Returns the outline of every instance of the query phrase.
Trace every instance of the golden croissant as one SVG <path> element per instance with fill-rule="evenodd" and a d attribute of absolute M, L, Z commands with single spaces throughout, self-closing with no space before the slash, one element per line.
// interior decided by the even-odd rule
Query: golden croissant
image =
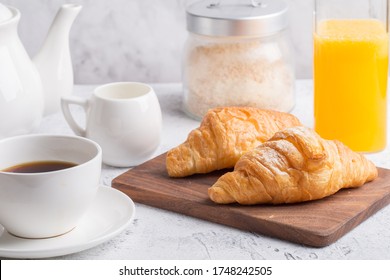
<path fill-rule="evenodd" d="M 288 127 L 301 125 L 298 119 L 291 114 L 268 110 L 246 107 L 223 107 L 210 110 L 204 117 L 200 125 L 200 127 L 190 132 L 186 141 L 182 144 L 172 150 L 168 151 L 166 159 L 166 166 L 169 176 L 174 177 L 183 177 L 197 173 L 205 173 L 226 168 L 232 168 L 240 157 L 247 152 L 272 137 L 274 133 L 284 128 Z"/>
<path fill-rule="evenodd" d="M 224 204 L 237 202 L 241 204 L 259 204 L 264 203 L 271 204 L 292 203 L 320 199 L 335 193 L 342 188 L 357 187 L 361 186 L 365 183 L 374 180 L 378 174 L 375 165 L 360 154 L 354 152 L 339 141 L 325 140 L 311 129 L 302 127 L 293 127 L 278 132 L 268 141 L 242 156 L 235 166 L 234 171 L 224 174 L 208 191 L 209 196 L 213 202 Z"/>

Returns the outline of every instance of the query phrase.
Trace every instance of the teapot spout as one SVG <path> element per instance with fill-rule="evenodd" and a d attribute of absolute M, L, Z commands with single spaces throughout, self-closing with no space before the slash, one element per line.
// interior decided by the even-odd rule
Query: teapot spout
<path fill-rule="evenodd" d="M 51 114 L 60 111 L 60 97 L 72 94 L 73 88 L 73 70 L 69 47 L 69 35 L 71 27 L 82 7 L 81 5 L 73 4 L 63 4 L 59 10 L 48 32 L 46 39 L 37 55 L 32 59 L 40 75 L 42 83 L 45 103 L 44 115 Z"/>

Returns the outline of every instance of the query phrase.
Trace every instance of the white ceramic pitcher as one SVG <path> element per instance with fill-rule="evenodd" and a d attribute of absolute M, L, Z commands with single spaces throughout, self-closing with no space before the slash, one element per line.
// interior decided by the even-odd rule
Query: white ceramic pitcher
<path fill-rule="evenodd" d="M 81 9 L 81 5 L 66 4 L 61 7 L 54 20 L 44 43 L 38 54 L 31 60 L 18 37 L 17 28 L 21 16 L 18 9 L 0 4 L 0 138 L 31 132 L 40 123 L 43 113 L 48 114 L 60 110 L 60 97 L 72 94 L 73 80 L 73 73 L 69 49 L 69 31 L 74 20 Z"/>
<path fill-rule="evenodd" d="M 63 97 L 61 101 L 64 116 L 70 127 L 77 135 L 89 138 L 97 142 L 102 147 L 103 153 L 103 162 L 106 164 L 119 167 L 128 167 L 138 165 L 149 159 L 154 153 L 161 142 L 162 120 L 161 109 L 156 95 L 153 88 L 146 84 L 131 82 L 119 82 L 100 86 L 95 89 L 90 99 L 86 99 L 76 96 Z M 81 127 L 73 117 L 69 107 L 73 104 L 81 106 L 86 114 L 86 122 L 85 127 Z"/>

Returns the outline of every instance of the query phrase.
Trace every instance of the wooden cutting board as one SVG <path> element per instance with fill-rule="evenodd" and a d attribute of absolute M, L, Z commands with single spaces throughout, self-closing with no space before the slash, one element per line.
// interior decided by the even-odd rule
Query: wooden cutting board
<path fill-rule="evenodd" d="M 207 190 L 226 170 L 203 175 L 195 175 L 185 178 L 169 178 L 165 168 L 165 153 L 139 166 L 128 171 L 114 179 L 112 183 L 113 187 L 120 190 L 130 196 L 136 202 L 176 212 L 232 227 L 315 247 L 321 247 L 326 246 L 334 242 L 375 213 L 390 203 L 390 170 L 379 168 L 379 178 L 359 188 L 342 190 L 332 196 L 320 200 L 296 204 L 272 206 L 268 205 L 242 206 L 237 204 L 225 205 L 218 205 L 209 200 Z"/>

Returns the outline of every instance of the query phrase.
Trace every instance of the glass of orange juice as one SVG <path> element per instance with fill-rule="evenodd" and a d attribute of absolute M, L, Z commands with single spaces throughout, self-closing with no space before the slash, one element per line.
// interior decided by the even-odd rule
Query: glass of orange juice
<path fill-rule="evenodd" d="M 339 140 L 354 150 L 360 152 L 377 152 L 383 150 L 386 145 L 386 97 L 388 73 L 388 13 L 387 0 L 315 0 L 314 41 L 314 107 L 315 129 L 323 138 Z"/>

